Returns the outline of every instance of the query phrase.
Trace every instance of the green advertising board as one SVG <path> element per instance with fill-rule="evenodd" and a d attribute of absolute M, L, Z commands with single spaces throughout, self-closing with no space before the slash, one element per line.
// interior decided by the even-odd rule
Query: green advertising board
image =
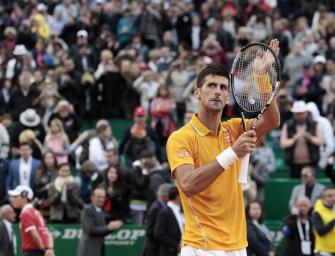
<path fill-rule="evenodd" d="M 123 228 L 113 232 L 105 238 L 105 255 L 122 256 L 141 256 L 145 235 L 145 227 L 140 225 L 125 225 Z M 78 244 L 82 232 L 80 225 L 76 224 L 73 225 L 69 224 L 64 225 L 60 224 L 49 224 L 48 226 L 50 231 L 54 238 L 55 250 L 56 256 L 76 256 Z M 282 223 L 278 221 L 265 222 L 272 232 L 273 238 L 278 250 L 278 255 L 282 255 L 282 244 L 283 236 L 281 232 L 281 227 Z M 22 256 L 20 239 L 16 239 L 18 240 L 18 249 L 19 253 L 18 256 Z M 15 225 L 14 228 L 18 238 L 19 238 L 19 234 L 18 225 Z"/>

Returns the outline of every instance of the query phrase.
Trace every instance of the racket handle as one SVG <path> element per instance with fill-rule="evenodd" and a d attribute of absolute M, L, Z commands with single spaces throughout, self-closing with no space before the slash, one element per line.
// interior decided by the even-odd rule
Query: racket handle
<path fill-rule="evenodd" d="M 249 153 L 243 157 L 240 162 L 240 171 L 238 179 L 238 183 L 242 185 L 243 185 L 247 184 L 248 180 L 248 173 L 249 163 L 250 153 Z"/>

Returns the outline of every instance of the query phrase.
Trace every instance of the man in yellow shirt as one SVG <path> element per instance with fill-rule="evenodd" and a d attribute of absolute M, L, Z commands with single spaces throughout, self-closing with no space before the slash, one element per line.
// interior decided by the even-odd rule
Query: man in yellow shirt
<path fill-rule="evenodd" d="M 167 143 L 167 155 L 173 176 L 176 180 L 181 198 L 186 221 L 181 252 L 181 256 L 210 255 L 224 255 L 245 256 L 247 244 L 246 233 L 246 226 L 243 201 L 243 194 L 241 186 L 237 182 L 240 164 L 238 160 L 254 150 L 257 139 L 280 125 L 280 118 L 277 105 L 274 101 L 265 112 L 263 116 L 257 123 L 255 131 L 251 130 L 244 133 L 240 118 L 234 118 L 222 123 L 221 118 L 223 109 L 228 102 L 228 73 L 222 65 L 210 65 L 199 73 L 195 90 L 195 94 L 199 101 L 199 112 L 193 115 L 192 119 L 180 129 L 171 135 Z M 272 40 L 270 45 L 276 53 L 280 50 L 278 40 Z M 247 120 L 247 126 L 251 127 L 252 120 Z M 265 64 L 263 70 L 267 72 Z"/>
<path fill-rule="evenodd" d="M 335 254 L 335 214 L 334 210 L 335 204 L 335 186 L 331 186 L 325 188 L 322 195 L 322 198 L 315 202 L 314 211 L 312 215 L 312 221 L 313 229 L 315 236 L 315 250 L 318 256 L 329 256 L 327 255 L 334 256 Z"/>

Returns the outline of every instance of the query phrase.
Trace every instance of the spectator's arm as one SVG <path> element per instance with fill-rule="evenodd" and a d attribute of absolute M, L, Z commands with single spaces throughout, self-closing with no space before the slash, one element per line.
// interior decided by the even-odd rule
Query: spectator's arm
<path fill-rule="evenodd" d="M 287 129 L 287 124 L 284 124 L 283 128 L 282 129 L 280 140 L 280 146 L 285 149 L 286 148 L 288 148 L 294 145 L 296 141 L 296 138 L 295 137 L 291 138 L 288 138 Z"/>
<path fill-rule="evenodd" d="M 319 213 L 315 212 L 313 212 L 312 217 L 312 224 L 315 229 L 320 236 L 323 236 L 330 232 L 334 227 L 335 225 L 335 218 L 327 224 L 326 225 L 324 224 L 322 219 Z"/>
<path fill-rule="evenodd" d="M 48 192 L 48 196 L 50 204 L 51 205 L 55 204 L 60 203 L 61 199 L 61 192 L 57 191 L 53 183 L 52 185 Z"/>
<path fill-rule="evenodd" d="M 316 128 L 316 132 L 315 136 L 307 132 L 306 131 L 306 136 L 309 141 L 313 144 L 317 146 L 322 146 L 324 144 L 324 140 L 322 134 L 321 135 L 321 130 L 319 124 L 317 124 Z"/>

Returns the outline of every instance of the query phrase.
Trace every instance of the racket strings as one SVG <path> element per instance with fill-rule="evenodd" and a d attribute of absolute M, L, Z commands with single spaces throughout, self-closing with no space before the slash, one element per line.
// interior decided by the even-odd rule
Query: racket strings
<path fill-rule="evenodd" d="M 259 45 L 254 45 L 244 49 L 244 50 L 237 55 L 234 62 L 232 72 L 233 84 L 234 88 L 233 92 L 236 100 L 242 109 L 249 112 L 259 112 L 264 108 L 269 101 L 274 90 L 278 79 L 278 64 L 276 63 L 272 53 L 266 47 Z M 268 72 L 264 73 L 264 69 L 269 70 Z"/>

